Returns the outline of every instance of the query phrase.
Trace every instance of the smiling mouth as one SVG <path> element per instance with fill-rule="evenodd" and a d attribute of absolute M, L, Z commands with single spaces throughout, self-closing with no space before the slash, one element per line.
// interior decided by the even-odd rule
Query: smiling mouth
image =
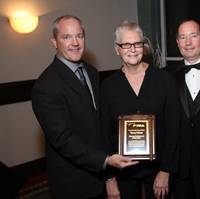
<path fill-rule="evenodd" d="M 67 49 L 71 52 L 79 52 L 80 50 L 80 48 L 75 48 L 77 49 Z"/>
<path fill-rule="evenodd" d="M 138 54 L 130 54 L 126 56 L 130 57 L 138 57 L 140 55 Z"/>
<path fill-rule="evenodd" d="M 194 50 L 194 48 L 185 48 L 186 51 L 190 51 Z"/>

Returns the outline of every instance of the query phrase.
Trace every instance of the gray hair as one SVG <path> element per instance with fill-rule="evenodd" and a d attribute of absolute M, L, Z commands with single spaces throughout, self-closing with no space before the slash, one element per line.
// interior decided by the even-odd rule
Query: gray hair
<path fill-rule="evenodd" d="M 119 43 L 121 39 L 121 33 L 125 30 L 130 31 L 134 31 L 138 32 L 142 40 L 144 40 L 144 37 L 143 32 L 141 28 L 138 24 L 134 22 L 130 22 L 126 20 L 123 20 L 125 21 L 121 21 L 123 22 L 121 23 L 116 27 L 114 35 L 115 37 L 115 44 L 116 42 Z"/>
<path fill-rule="evenodd" d="M 134 22 L 130 22 L 126 20 L 124 20 L 117 26 L 114 35 L 115 37 L 114 42 L 117 43 L 121 43 L 121 35 L 123 31 L 130 31 L 137 32 L 139 35 L 141 39 L 144 43 L 144 52 L 143 61 L 153 64 L 156 66 L 159 66 L 160 64 L 160 55 L 155 53 L 152 45 L 151 42 L 148 37 L 144 36 L 144 34 L 141 28 L 138 24 Z"/>
<path fill-rule="evenodd" d="M 85 33 L 85 32 L 82 22 L 78 17 L 71 15 L 64 15 L 62 16 L 61 16 L 55 19 L 53 23 L 52 32 L 54 38 L 56 38 L 59 31 L 58 25 L 61 20 L 66 19 L 66 20 L 69 19 L 74 19 L 78 21 L 79 22 L 83 32 L 84 35 Z"/>

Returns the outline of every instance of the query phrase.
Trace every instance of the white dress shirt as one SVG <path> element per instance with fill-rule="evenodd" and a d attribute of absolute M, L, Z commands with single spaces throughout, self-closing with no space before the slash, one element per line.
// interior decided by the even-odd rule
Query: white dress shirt
<path fill-rule="evenodd" d="M 189 72 L 185 74 L 185 81 L 190 93 L 193 100 L 194 101 L 200 89 L 200 70 L 196 69 L 197 68 L 192 68 Z M 185 60 L 185 65 L 191 65 L 190 63 Z M 200 60 L 198 60 L 195 64 L 200 63 Z"/>

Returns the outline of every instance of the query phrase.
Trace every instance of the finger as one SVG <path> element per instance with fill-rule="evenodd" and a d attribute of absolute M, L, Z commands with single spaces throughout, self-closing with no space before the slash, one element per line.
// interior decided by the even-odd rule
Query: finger
<path fill-rule="evenodd" d="M 162 199 L 164 199 L 167 194 L 168 196 L 168 188 L 166 187 L 167 188 L 162 188 L 162 190 L 161 195 Z"/>
<path fill-rule="evenodd" d="M 163 192 L 161 194 L 161 199 L 165 199 L 166 194 L 167 193 Z"/>
<path fill-rule="evenodd" d="M 156 199 L 157 197 L 157 190 L 154 186 L 154 190 L 153 188 L 154 191 L 154 195 Z"/>
<path fill-rule="evenodd" d="M 167 186 L 166 188 L 166 194 L 170 193 L 169 192 L 169 188 Z"/>
<path fill-rule="evenodd" d="M 121 160 L 125 162 L 133 162 L 132 159 L 133 158 L 122 156 L 122 159 Z"/>
<path fill-rule="evenodd" d="M 136 162 L 137 161 L 131 162 L 126 162 L 122 161 L 117 165 L 116 166 L 120 169 L 122 169 L 126 167 L 134 165 L 140 163 L 138 161 Z"/>
<path fill-rule="evenodd" d="M 156 197 L 158 199 L 160 199 L 161 193 L 161 189 L 157 187 L 154 189 L 155 198 Z"/>
<path fill-rule="evenodd" d="M 139 163 L 139 161 L 132 161 L 133 165 L 135 165 Z"/>
<path fill-rule="evenodd" d="M 158 191 L 157 195 L 157 199 L 160 199 L 161 195 L 161 191 Z"/>
<path fill-rule="evenodd" d="M 165 199 L 165 194 L 163 195 L 161 195 L 161 199 Z"/>
<path fill-rule="evenodd" d="M 113 195 L 108 199 L 120 199 L 120 194 L 115 194 L 117 195 Z"/>
<path fill-rule="evenodd" d="M 131 165 L 135 165 L 139 163 L 137 160 L 137 162 L 135 161 L 133 162 L 125 162 L 125 165 L 130 166 Z"/>
<path fill-rule="evenodd" d="M 161 199 L 164 199 L 165 195 L 165 191 L 163 189 L 161 192 L 160 198 L 161 196 Z"/>

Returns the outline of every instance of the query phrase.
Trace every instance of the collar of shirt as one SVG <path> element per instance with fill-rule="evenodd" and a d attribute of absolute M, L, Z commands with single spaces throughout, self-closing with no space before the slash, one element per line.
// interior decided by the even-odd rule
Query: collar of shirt
<path fill-rule="evenodd" d="M 71 62 L 59 55 L 56 55 L 57 58 L 62 62 L 75 73 L 77 70 L 79 66 L 83 66 L 82 62 L 79 63 L 75 63 Z"/>
<path fill-rule="evenodd" d="M 184 60 L 185 65 L 189 65 L 196 64 L 200 63 L 200 57 L 196 62 L 192 63 L 192 64 L 186 60 Z"/>
<path fill-rule="evenodd" d="M 199 70 L 195 68 L 192 68 L 187 74 L 186 72 L 186 76 L 187 76 L 192 76 L 189 74 L 193 73 L 192 74 L 193 77 L 194 72 L 199 74 Z M 187 66 L 188 65 L 194 65 L 200 63 L 200 59 L 197 60 L 197 61 L 191 64 L 191 63 L 186 60 L 184 60 L 184 64 Z"/>

